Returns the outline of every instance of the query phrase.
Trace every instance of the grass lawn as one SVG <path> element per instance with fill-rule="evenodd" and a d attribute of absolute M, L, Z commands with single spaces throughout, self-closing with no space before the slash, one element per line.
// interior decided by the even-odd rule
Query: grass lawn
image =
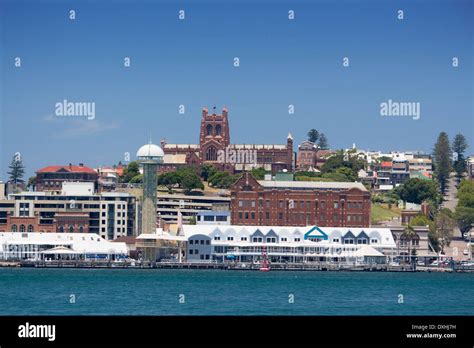
<path fill-rule="evenodd" d="M 398 217 L 401 215 L 400 211 L 397 207 L 393 207 L 389 210 L 388 205 L 384 204 L 372 204 L 371 209 L 371 223 L 374 224 L 378 223 L 382 221 L 390 220 L 394 217 Z"/>

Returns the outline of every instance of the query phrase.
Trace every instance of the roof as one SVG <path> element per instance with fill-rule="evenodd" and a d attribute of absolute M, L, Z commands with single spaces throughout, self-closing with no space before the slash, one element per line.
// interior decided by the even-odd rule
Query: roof
<path fill-rule="evenodd" d="M 26 233 L 10 232 L 0 232 L 0 247 L 4 244 L 9 245 L 50 245 L 54 247 L 65 246 L 80 253 L 107 254 L 111 253 L 122 254 L 127 254 L 127 249 L 126 244 L 121 242 L 113 243 L 102 238 L 98 234 L 92 233 L 58 233 L 48 232 L 44 233 L 40 232 L 30 232 Z"/>
<path fill-rule="evenodd" d="M 386 161 L 382 162 L 381 161 L 381 166 L 384 167 L 392 167 L 392 162 Z"/>
<path fill-rule="evenodd" d="M 136 155 L 138 157 L 163 157 L 164 153 L 162 149 L 158 146 L 154 144 L 151 143 L 143 145 L 137 152 Z"/>
<path fill-rule="evenodd" d="M 166 164 L 186 164 L 186 154 L 165 154 L 163 159 L 163 163 Z"/>
<path fill-rule="evenodd" d="M 56 165 L 52 165 L 54 166 L 47 166 L 35 172 L 38 173 L 52 173 L 60 171 L 60 170 L 73 173 L 90 173 L 97 174 L 97 172 L 93 169 L 89 167 L 85 166 L 68 165 L 64 166 Z"/>
<path fill-rule="evenodd" d="M 135 236 L 122 236 L 116 239 L 111 241 L 112 242 L 116 243 L 118 242 L 122 242 L 126 244 L 135 244 L 136 238 Z"/>
<path fill-rule="evenodd" d="M 300 181 L 277 181 L 259 180 L 258 183 L 264 187 L 269 188 L 282 188 L 291 188 L 298 189 L 296 188 L 305 189 L 350 189 L 354 188 L 363 191 L 368 191 L 363 184 L 358 182 L 332 182 Z"/>
<path fill-rule="evenodd" d="M 62 246 L 58 246 L 60 247 L 56 247 L 40 252 L 43 254 L 69 254 L 67 255 L 73 254 L 77 254 L 79 253 L 69 248 Z"/>

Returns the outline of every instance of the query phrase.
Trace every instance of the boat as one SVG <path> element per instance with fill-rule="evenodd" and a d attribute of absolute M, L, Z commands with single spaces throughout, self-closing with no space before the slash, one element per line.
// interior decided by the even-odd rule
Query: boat
<path fill-rule="evenodd" d="M 266 248 L 264 245 L 262 248 L 262 255 L 263 261 L 260 268 L 260 271 L 265 272 L 271 271 L 270 270 L 269 264 L 267 258 Z"/>

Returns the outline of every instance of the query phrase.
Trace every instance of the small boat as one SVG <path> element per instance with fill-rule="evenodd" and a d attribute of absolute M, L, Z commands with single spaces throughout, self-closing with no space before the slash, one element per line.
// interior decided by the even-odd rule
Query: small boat
<path fill-rule="evenodd" d="M 262 255 L 263 261 L 260 268 L 260 271 L 265 272 L 271 271 L 270 270 L 269 264 L 267 258 L 266 248 L 264 245 L 262 248 Z"/>

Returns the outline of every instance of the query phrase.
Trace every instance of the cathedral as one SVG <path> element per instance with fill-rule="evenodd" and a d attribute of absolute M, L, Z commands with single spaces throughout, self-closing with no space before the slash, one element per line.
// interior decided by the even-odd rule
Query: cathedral
<path fill-rule="evenodd" d="M 189 165 L 199 165 L 205 163 L 211 163 L 221 170 L 225 170 L 231 173 L 240 172 L 262 167 L 267 171 L 274 173 L 284 170 L 292 171 L 294 167 L 293 139 L 290 133 L 286 140 L 286 144 L 271 144 L 267 145 L 245 144 L 231 144 L 230 139 L 230 132 L 227 108 L 223 108 L 222 114 L 216 114 L 214 109 L 213 113 L 209 115 L 208 108 L 202 109 L 202 115 L 200 127 L 199 144 L 170 144 L 163 140 L 161 142 L 161 146 L 165 154 L 163 166 L 163 170 L 173 170 L 180 166 Z"/>

